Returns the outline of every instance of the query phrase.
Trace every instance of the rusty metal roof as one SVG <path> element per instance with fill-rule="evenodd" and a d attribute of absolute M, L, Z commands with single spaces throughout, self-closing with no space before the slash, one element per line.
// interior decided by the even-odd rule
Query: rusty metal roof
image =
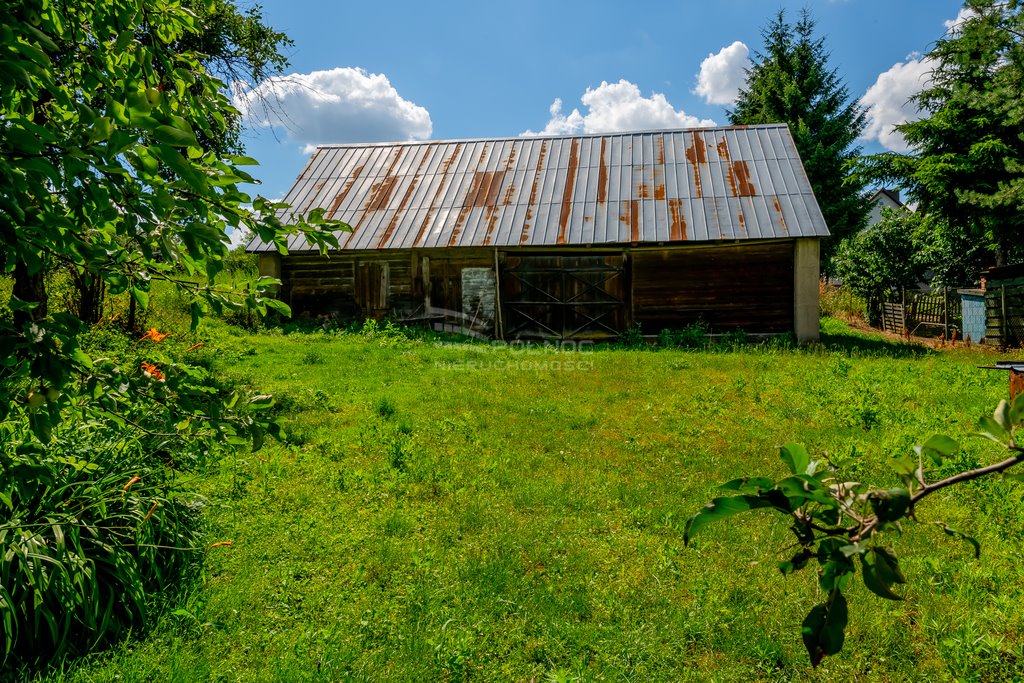
<path fill-rule="evenodd" d="M 284 217 L 322 207 L 328 217 L 345 221 L 355 228 L 352 233 L 338 233 L 341 248 L 355 250 L 492 246 L 496 247 L 662 243 L 825 236 L 829 234 L 789 131 L 785 124 L 561 137 L 545 137 L 319 146 L 284 199 L 291 206 Z M 247 251 L 273 251 L 275 247 L 255 238 Z M 308 248 L 302 237 L 291 237 L 287 248 L 300 251 Z"/>

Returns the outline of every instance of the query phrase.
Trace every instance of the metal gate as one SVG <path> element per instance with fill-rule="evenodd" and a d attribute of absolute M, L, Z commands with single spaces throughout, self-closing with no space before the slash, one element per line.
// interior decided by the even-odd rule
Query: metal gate
<path fill-rule="evenodd" d="M 526 255 L 507 258 L 501 274 L 505 337 L 513 339 L 590 339 L 616 337 L 624 326 L 626 281 L 624 258 L 620 255 L 555 256 L 547 255 Z"/>

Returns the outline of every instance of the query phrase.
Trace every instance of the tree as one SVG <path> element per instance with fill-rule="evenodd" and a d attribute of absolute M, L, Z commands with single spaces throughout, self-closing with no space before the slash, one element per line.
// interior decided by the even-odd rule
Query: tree
<path fill-rule="evenodd" d="M 886 295 L 914 285 L 923 279 L 927 266 L 922 254 L 920 237 L 922 217 L 918 214 L 904 210 L 885 209 L 881 221 L 851 236 L 841 243 L 833 258 L 834 274 L 843 280 L 844 285 L 869 303 L 869 318 L 877 319 L 877 303 L 883 300 Z"/>
<path fill-rule="evenodd" d="M 210 74 L 220 79 L 226 92 L 238 81 L 259 82 L 280 72 L 288 66 L 287 58 L 281 53 L 293 44 L 285 34 L 274 30 L 266 24 L 258 4 L 243 11 L 225 0 L 185 0 L 182 6 L 195 15 L 196 32 L 185 32 L 169 46 L 175 53 L 195 53 L 201 66 Z M 74 294 L 70 306 L 76 316 L 86 323 L 93 324 L 101 320 L 106 300 L 105 281 L 88 267 L 68 261 L 59 261 L 53 266 L 70 277 Z M 224 110 L 224 126 L 217 131 L 217 137 L 209 138 L 200 130 L 195 132 L 201 147 L 223 154 L 244 154 L 240 136 L 242 117 L 237 111 Z M 54 62 L 57 69 L 77 69 L 76 63 L 72 60 Z M 134 301 L 129 308 L 129 325 L 136 323 Z M 59 79 L 75 78 L 73 73 L 59 73 Z M 140 36 L 143 41 L 149 38 Z"/>
<path fill-rule="evenodd" d="M 913 211 L 884 209 L 881 221 L 849 237 L 840 245 L 833 258 L 833 272 L 854 292 L 869 302 L 872 321 L 877 319 L 878 309 L 873 306 L 890 294 L 896 295 L 901 289 L 914 286 L 927 279 L 948 286 L 957 286 L 970 281 L 979 270 L 984 260 L 982 251 L 959 233 L 950 229 L 947 223 L 936 216 Z"/>
<path fill-rule="evenodd" d="M 191 296 L 194 323 L 206 310 L 248 306 L 260 310 L 288 308 L 268 296 L 273 282 L 263 278 L 241 297 L 194 280 L 201 275 L 211 284 L 228 252 L 227 228 L 248 229 L 285 250 L 287 234 L 298 230 L 321 249 L 337 243 L 318 214 L 287 228 L 276 216 L 280 206 L 242 192 L 239 183 L 256 181 L 242 167 L 256 163 L 252 159 L 226 153 L 210 141 L 224 141 L 238 115 L 225 94 L 224 84 L 203 67 L 208 56 L 180 47 L 202 33 L 198 15 L 172 0 L 104 2 L 97 0 L 70 0 L 60 3 L 3 0 L 4 28 L 0 38 L 0 271 L 14 278 L 11 321 L 0 321 L 0 421 L 13 412 L 30 416 L 40 439 L 60 417 L 60 410 L 72 404 L 70 386 L 92 373 L 91 362 L 76 344 L 82 321 L 71 314 L 48 315 L 44 269 L 57 262 L 69 262 L 113 293 L 126 292 L 145 308 L 152 279 L 174 282 Z"/>
<path fill-rule="evenodd" d="M 227 99 L 225 83 L 210 73 L 211 54 L 197 52 L 211 35 L 235 35 L 232 29 L 219 33 L 215 23 L 242 17 L 224 0 L 202 5 L 198 13 L 172 0 L 0 0 L 0 274 L 14 280 L 9 315 L 0 316 L 0 497 L 5 511 L 0 528 L 0 661 L 0 679 L 14 676 L 14 669 L 101 644 L 144 625 L 151 596 L 168 591 L 197 552 L 201 536 L 194 509 L 180 500 L 176 473 L 183 460 L 244 444 L 257 449 L 268 433 L 281 438 L 280 426 L 265 416 L 273 398 L 224 389 L 188 354 L 201 345 L 171 353 L 154 348 L 169 335 L 154 329 L 121 350 L 100 345 L 95 358 L 83 349 L 86 325 L 76 312 L 49 311 L 46 269 L 63 263 L 97 292 L 127 293 L 140 307 L 146 307 L 152 280 L 167 280 L 189 296 L 194 326 L 207 310 L 242 309 L 289 311 L 270 296 L 274 280 L 262 277 L 241 292 L 213 285 L 228 256 L 227 228 L 249 230 L 285 251 L 288 235 L 298 231 L 321 250 L 338 243 L 320 214 L 286 227 L 277 214 L 286 207 L 242 192 L 239 184 L 256 182 L 244 169 L 255 161 L 235 154 L 238 114 Z M 217 53 L 230 61 L 240 48 L 234 37 Z M 260 40 L 260 32 L 236 34 Z"/>
<path fill-rule="evenodd" d="M 1024 101 L 1021 96 L 1024 79 L 1024 14 L 1020 0 L 967 0 L 968 18 L 935 44 L 927 57 L 934 65 L 929 86 L 912 99 L 924 115 L 920 119 L 897 126 L 911 148 L 908 154 L 889 153 L 865 158 L 860 163 L 861 176 L 869 181 L 898 183 L 919 203 L 919 210 L 940 220 L 962 241 L 981 246 L 989 253 L 989 263 L 1001 264 L 1024 257 Z"/>
<path fill-rule="evenodd" d="M 787 23 L 783 10 L 763 29 L 764 48 L 755 55 L 755 63 L 747 72 L 746 82 L 733 110 L 728 113 L 731 124 L 763 124 L 783 122 L 789 125 L 812 187 L 832 235 L 832 239 L 823 241 L 823 261 L 826 272 L 830 271 L 830 257 L 839 241 L 865 226 L 869 208 L 863 196 L 864 183 L 849 174 L 847 166 L 861 152 L 855 143 L 866 125 L 864 111 L 851 97 L 836 70 L 830 68 L 823 38 L 814 38 L 815 24 L 809 12 L 803 10 L 795 26 Z"/>

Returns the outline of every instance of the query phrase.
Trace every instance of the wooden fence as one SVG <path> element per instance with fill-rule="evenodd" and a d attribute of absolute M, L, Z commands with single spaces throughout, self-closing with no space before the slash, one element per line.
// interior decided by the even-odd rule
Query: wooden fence
<path fill-rule="evenodd" d="M 1004 348 L 1017 348 L 1024 345 L 1024 283 L 1015 282 L 990 283 L 985 293 L 986 314 L 985 343 Z"/>
<path fill-rule="evenodd" d="M 907 336 L 929 334 L 949 339 L 960 330 L 961 300 L 955 289 L 943 287 L 928 292 L 909 290 L 900 291 L 898 300 L 882 301 L 880 306 L 882 328 L 886 331 Z"/>

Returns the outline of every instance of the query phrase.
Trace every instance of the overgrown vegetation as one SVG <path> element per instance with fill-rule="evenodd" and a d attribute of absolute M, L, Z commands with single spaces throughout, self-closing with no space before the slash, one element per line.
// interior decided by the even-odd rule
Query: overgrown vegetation
<path fill-rule="evenodd" d="M 971 437 L 974 416 L 1006 394 L 1006 375 L 977 369 L 991 359 L 975 350 L 936 351 L 857 332 L 825 319 L 822 347 L 792 350 L 748 343 L 731 351 L 519 348 L 397 335 L 340 331 L 243 333 L 210 325 L 209 362 L 234 383 L 257 382 L 279 397 L 273 413 L 283 423 L 291 442 L 225 458 L 195 483 L 207 501 L 211 540 L 232 541 L 207 558 L 205 584 L 146 636 L 49 678 L 64 681 L 172 679 L 305 680 L 627 679 L 700 681 L 799 680 L 1011 680 L 1024 655 L 1019 568 L 1024 509 L 1020 482 L 982 479 L 939 491 L 917 512 L 924 522 L 940 519 L 978 539 L 984 551 L 977 561 L 970 546 L 937 543 L 943 532 L 897 535 L 890 541 L 907 581 L 901 603 L 869 599 L 861 582 L 848 588 L 851 609 L 844 650 L 812 672 L 795 626 L 822 597 L 818 586 L 788 578 L 780 592 L 777 549 L 792 535 L 786 523 L 760 511 L 741 524 L 708 526 L 684 549 L 685 520 L 715 492 L 715 482 L 762 473 L 778 481 L 789 475 L 774 454 L 778 444 L 798 441 L 840 463 L 853 479 L 897 487 L 902 479 L 888 464 L 893 455 L 909 453 L 920 434 L 947 433 L 963 446 L 937 469 L 937 477 L 998 460 L 997 445 Z"/>
<path fill-rule="evenodd" d="M 226 229 L 248 229 L 281 246 L 290 233 L 301 230 L 315 246 L 337 245 L 328 228 L 343 228 L 314 216 L 286 228 L 274 212 L 285 207 L 242 192 L 240 185 L 255 180 L 242 169 L 256 162 L 237 154 L 238 113 L 229 103 L 224 84 L 209 72 L 263 74 L 283 63 L 276 51 L 287 39 L 263 25 L 258 8 L 243 13 L 227 2 L 197 3 L 75 0 L 60 2 L 5 2 L 0 48 L 0 272 L 6 288 L 0 332 L 0 503 L 6 510 L 0 526 L 0 619 L 3 629 L 0 675 L 92 648 L 146 625 L 147 604 L 170 592 L 195 554 L 199 530 L 194 513 L 178 496 L 177 477 L 192 463 L 237 445 L 259 448 L 266 435 L 280 433 L 274 422 L 254 414 L 271 406 L 270 397 L 225 388 L 184 350 L 168 351 L 167 330 L 154 328 L 140 341 L 137 329 L 155 283 L 174 285 L 188 308 L 193 330 L 204 313 L 288 311 L 285 305 L 267 296 L 274 282 L 260 277 L 236 287 L 217 280 L 228 264 Z M 106 295 L 127 297 L 129 342 L 111 328 L 89 329 L 102 319 Z"/>

